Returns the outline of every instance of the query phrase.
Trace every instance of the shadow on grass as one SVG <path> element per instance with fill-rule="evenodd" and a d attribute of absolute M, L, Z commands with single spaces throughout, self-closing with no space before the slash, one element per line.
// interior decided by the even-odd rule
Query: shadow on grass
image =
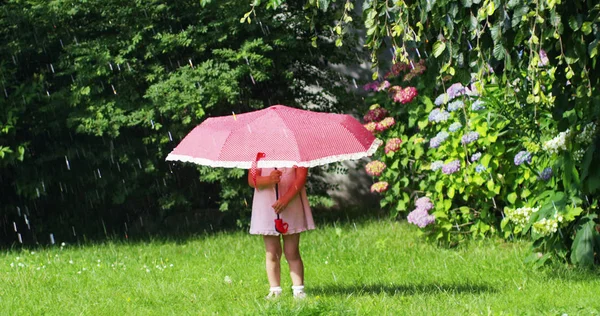
<path fill-rule="evenodd" d="M 471 294 L 494 293 L 498 290 L 489 285 L 483 284 L 394 284 L 375 284 L 355 285 L 346 285 L 328 284 L 311 288 L 311 293 L 315 295 L 375 295 L 379 294 L 398 295 L 415 295 L 419 294 L 432 295 L 444 293 L 449 294 Z"/>

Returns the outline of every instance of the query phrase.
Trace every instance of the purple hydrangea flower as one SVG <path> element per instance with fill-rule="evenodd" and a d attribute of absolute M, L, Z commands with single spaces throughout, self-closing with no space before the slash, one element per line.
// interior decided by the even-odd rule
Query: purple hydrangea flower
<path fill-rule="evenodd" d="M 479 152 L 476 153 L 471 156 L 471 162 L 475 162 L 479 160 L 480 159 L 482 154 Z"/>
<path fill-rule="evenodd" d="M 514 158 L 514 163 L 517 167 L 518 166 L 526 162 L 530 164 L 532 160 L 532 154 L 527 151 L 520 151 Z"/>
<path fill-rule="evenodd" d="M 417 208 L 410 213 L 408 214 L 407 219 L 408 222 L 418 226 L 421 228 L 423 228 L 435 222 L 435 216 L 431 215 L 428 214 L 428 212 Z"/>
<path fill-rule="evenodd" d="M 457 110 L 463 108 L 464 104 L 463 101 L 459 100 L 458 100 L 451 102 L 448 106 L 448 111 L 452 112 Z"/>
<path fill-rule="evenodd" d="M 475 171 L 478 173 L 480 173 L 486 170 L 486 167 L 481 164 L 480 164 L 476 166 Z"/>
<path fill-rule="evenodd" d="M 540 50 L 539 53 L 539 59 L 540 59 L 538 63 L 538 67 L 541 67 L 546 66 L 549 64 L 549 60 L 546 52 L 544 51 L 546 50 Z"/>
<path fill-rule="evenodd" d="M 439 106 L 446 103 L 448 97 L 446 93 L 443 93 L 437 97 L 434 102 L 435 105 L 438 106 Z"/>
<path fill-rule="evenodd" d="M 538 179 L 545 181 L 547 181 L 552 177 L 553 173 L 553 171 L 551 167 L 547 167 L 539 174 Z"/>
<path fill-rule="evenodd" d="M 445 164 L 442 168 L 442 172 L 445 174 L 452 174 L 456 172 L 460 169 L 460 162 L 457 158 L 457 160 L 455 160 Z"/>
<path fill-rule="evenodd" d="M 447 138 L 449 135 L 447 132 L 441 131 L 436 136 L 431 139 L 430 140 L 430 147 L 432 148 L 436 148 L 440 146 Z"/>
<path fill-rule="evenodd" d="M 444 110 L 442 110 L 438 108 L 436 108 L 431 111 L 428 118 L 430 122 L 441 122 L 449 120 L 450 114 Z"/>
<path fill-rule="evenodd" d="M 427 212 L 433 208 L 433 204 L 431 200 L 427 197 L 426 196 L 420 198 L 415 202 L 416 208 Z"/>
<path fill-rule="evenodd" d="M 469 144 L 479 139 L 479 133 L 477 132 L 469 132 L 463 135 L 461 140 L 462 144 Z"/>
<path fill-rule="evenodd" d="M 476 100 L 471 106 L 471 110 L 473 111 L 477 111 L 485 109 L 484 105 L 483 107 L 484 102 L 480 100 Z"/>
<path fill-rule="evenodd" d="M 444 164 L 443 161 L 439 160 L 432 163 L 431 162 L 430 168 L 433 172 L 434 171 L 438 170 L 442 168 Z"/>
<path fill-rule="evenodd" d="M 461 95 L 465 94 L 466 91 L 464 86 L 460 83 L 456 83 L 452 85 L 447 89 L 448 101 L 447 99 L 448 102 Z"/>
<path fill-rule="evenodd" d="M 460 129 L 461 127 L 462 129 L 462 124 L 458 122 L 454 122 L 456 123 L 452 123 L 449 127 L 449 131 L 451 132 L 454 132 Z"/>

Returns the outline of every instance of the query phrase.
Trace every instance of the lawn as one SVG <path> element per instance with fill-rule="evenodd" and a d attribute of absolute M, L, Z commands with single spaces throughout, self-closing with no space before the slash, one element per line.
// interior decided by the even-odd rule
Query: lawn
<path fill-rule="evenodd" d="M 459 315 L 469 314 L 516 315 L 600 315 L 600 273 L 560 267 L 535 270 L 521 261 L 528 252 L 526 242 L 507 243 L 497 239 L 474 242 L 451 250 L 425 243 L 418 235 L 416 228 L 405 223 L 372 220 L 367 222 L 330 225 L 302 235 L 301 247 L 306 269 L 307 300 L 296 301 L 292 298 L 287 267 L 282 265 L 284 297 L 274 301 L 265 300 L 268 289 L 264 267 L 264 252 L 261 238 L 242 232 L 219 233 L 189 238 L 183 241 L 155 240 L 144 242 L 113 242 L 6 251 L 0 257 L 0 313 L 10 315 L 75 315 L 199 315 L 210 314 L 233 315 Z"/>

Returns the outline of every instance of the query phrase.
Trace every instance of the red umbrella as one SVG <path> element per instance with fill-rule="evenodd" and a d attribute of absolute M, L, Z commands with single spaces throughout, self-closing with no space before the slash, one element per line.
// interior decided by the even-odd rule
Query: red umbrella
<path fill-rule="evenodd" d="M 312 167 L 340 161 L 358 159 L 372 155 L 382 143 L 357 120 L 349 115 L 317 112 L 297 109 L 281 105 L 275 105 L 262 110 L 235 115 L 209 118 L 192 130 L 167 157 L 166 160 L 188 162 L 215 167 L 237 168 L 252 169 L 250 168 Z"/>

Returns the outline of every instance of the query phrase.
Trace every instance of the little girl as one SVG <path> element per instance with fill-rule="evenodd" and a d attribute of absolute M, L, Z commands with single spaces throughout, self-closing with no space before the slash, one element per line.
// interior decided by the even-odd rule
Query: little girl
<path fill-rule="evenodd" d="M 293 285 L 293 294 L 295 298 L 304 298 L 304 269 L 299 250 L 300 232 L 314 229 L 314 223 L 306 194 L 305 185 L 308 169 L 295 167 L 293 168 L 267 169 L 257 169 L 255 179 L 249 171 L 248 180 L 249 185 L 255 189 L 252 207 L 250 234 L 263 235 L 266 251 L 266 270 L 270 286 L 269 298 L 277 297 L 283 292 L 280 283 L 280 260 L 282 252 L 280 233 L 276 231 L 274 221 L 278 214 L 289 225 L 286 233 L 282 235 L 283 241 L 283 252 L 289 265 L 290 273 Z M 275 185 L 278 185 L 279 199 L 276 198 Z"/>

